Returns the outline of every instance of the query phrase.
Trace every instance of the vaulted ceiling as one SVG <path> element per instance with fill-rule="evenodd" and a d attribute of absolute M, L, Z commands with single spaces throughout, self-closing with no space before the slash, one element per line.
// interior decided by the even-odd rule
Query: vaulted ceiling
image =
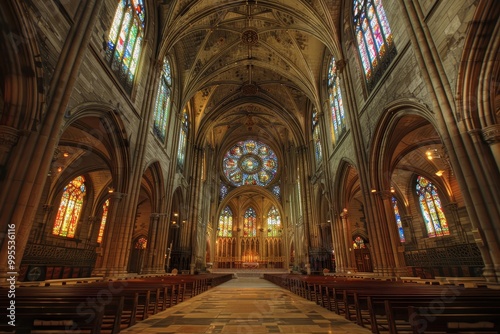
<path fill-rule="evenodd" d="M 325 57 L 331 54 L 339 54 L 338 40 L 340 0 L 193 0 L 164 0 L 160 14 L 162 43 L 160 55 L 169 54 L 174 56 L 176 65 L 175 72 L 180 94 L 183 98 L 180 108 L 190 102 L 192 107 L 196 144 L 208 143 L 214 147 L 228 146 L 239 140 L 251 137 L 260 139 L 277 148 L 289 141 L 302 146 L 306 141 L 305 129 L 309 129 L 308 110 L 321 107 L 319 92 L 324 84 L 325 69 Z"/>

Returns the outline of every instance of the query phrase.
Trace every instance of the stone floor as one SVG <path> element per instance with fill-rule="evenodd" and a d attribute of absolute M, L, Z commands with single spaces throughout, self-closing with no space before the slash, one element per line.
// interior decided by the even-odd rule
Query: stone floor
<path fill-rule="evenodd" d="M 123 333 L 178 333 L 229 333 L 233 334 L 254 333 L 270 333 L 321 334 L 325 333 L 344 334 L 368 334 L 370 331 L 346 320 L 342 317 L 263 279 L 256 277 L 241 277 L 232 280 L 157 314 L 138 324 L 120 332 Z"/>

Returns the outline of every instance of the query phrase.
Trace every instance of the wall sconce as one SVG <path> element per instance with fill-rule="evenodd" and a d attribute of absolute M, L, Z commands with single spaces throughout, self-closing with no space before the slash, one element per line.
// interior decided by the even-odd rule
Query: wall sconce
<path fill-rule="evenodd" d="M 394 187 L 391 186 L 390 191 L 391 193 L 395 193 L 395 191 Z"/>
<path fill-rule="evenodd" d="M 62 167 L 58 167 L 57 170 L 59 173 L 62 172 L 63 168 Z"/>
<path fill-rule="evenodd" d="M 441 177 L 443 175 L 444 171 L 445 170 L 438 170 L 435 174 L 436 176 Z"/>
<path fill-rule="evenodd" d="M 113 193 L 114 192 L 114 188 L 112 187 L 108 187 L 108 193 Z"/>
<path fill-rule="evenodd" d="M 371 193 L 375 193 L 378 191 L 375 189 L 371 189 Z"/>
<path fill-rule="evenodd" d="M 64 152 L 63 155 L 64 159 L 65 158 L 69 157 L 70 154 L 68 152 Z"/>

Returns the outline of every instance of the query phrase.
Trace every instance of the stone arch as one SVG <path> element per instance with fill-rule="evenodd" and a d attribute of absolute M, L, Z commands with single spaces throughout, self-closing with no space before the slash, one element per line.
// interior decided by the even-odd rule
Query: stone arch
<path fill-rule="evenodd" d="M 18 130 L 31 131 L 41 121 L 41 117 L 44 99 L 44 89 L 42 64 L 35 31 L 23 3 L 13 2 L 3 2 L 0 6 L 0 20 L 8 30 L 0 34 L 0 44 L 2 51 L 2 62 L 0 62 L 0 88 L 2 92 L 1 97 L 3 104 L 2 112 L 0 116 L 0 126 L 13 128 Z"/>

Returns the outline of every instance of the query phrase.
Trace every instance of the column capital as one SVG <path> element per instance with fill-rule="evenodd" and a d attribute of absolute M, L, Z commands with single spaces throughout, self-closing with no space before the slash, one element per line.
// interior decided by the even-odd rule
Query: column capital
<path fill-rule="evenodd" d="M 120 200 L 124 198 L 128 195 L 127 193 L 123 193 L 114 191 L 115 192 L 110 193 L 110 197 L 114 199 L 115 200 Z"/>
<path fill-rule="evenodd" d="M 486 127 L 481 130 L 482 134 L 484 141 L 485 141 L 490 145 L 498 143 L 500 143 L 500 124 L 495 124 Z"/>
<path fill-rule="evenodd" d="M 8 126 L 2 125 L 0 125 L 0 150 L 4 150 L 7 152 L 9 152 L 13 146 L 17 143 L 20 136 L 20 132 L 16 129 Z"/>

